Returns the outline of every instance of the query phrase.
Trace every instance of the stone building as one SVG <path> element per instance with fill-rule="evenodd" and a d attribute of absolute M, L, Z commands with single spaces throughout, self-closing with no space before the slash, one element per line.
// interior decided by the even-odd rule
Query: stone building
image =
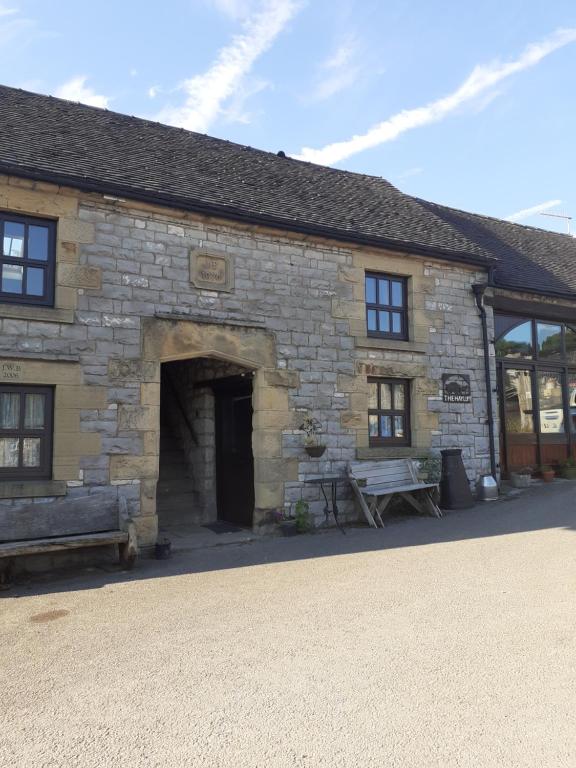
<path fill-rule="evenodd" d="M 159 526 L 206 524 L 219 519 L 259 529 L 305 498 L 315 516 L 322 519 L 324 503 L 306 478 L 343 472 L 349 460 L 406 456 L 424 458 L 446 447 L 461 447 L 471 484 L 483 473 L 498 472 L 501 444 L 512 467 L 511 438 L 499 440 L 499 406 L 509 426 L 524 412 L 519 444 L 533 436 L 533 465 L 540 464 L 548 443 L 571 451 L 571 376 L 567 359 L 576 286 L 574 239 L 445 208 L 406 196 L 383 179 L 323 167 L 115 113 L 4 87 L 0 89 L 0 210 L 2 278 L 0 288 L 0 525 L 22 509 L 58 507 L 59 500 L 94 497 L 112 506 L 125 499 L 143 549 L 156 543 Z M 555 335 L 534 317 L 561 321 L 555 359 L 524 347 L 520 359 L 494 356 L 494 313 L 505 316 L 505 334 L 529 321 L 536 344 Z M 554 430 L 543 434 L 544 416 L 519 400 L 521 380 L 512 370 L 528 371 L 535 389 L 551 371 L 558 371 L 560 394 L 547 383 L 547 411 L 557 411 Z M 327 452 L 317 459 L 306 455 L 301 426 L 307 416 L 318 420 Z M 343 486 L 342 511 L 350 520 L 358 515 Z M 500 402 L 494 388 L 503 380 Z M 466 394 L 450 395 L 452 385 Z"/>

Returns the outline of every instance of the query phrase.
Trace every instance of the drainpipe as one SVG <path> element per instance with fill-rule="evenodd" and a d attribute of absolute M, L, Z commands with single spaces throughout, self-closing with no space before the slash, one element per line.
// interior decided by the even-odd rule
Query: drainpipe
<path fill-rule="evenodd" d="M 489 435 L 489 445 L 491 472 L 494 479 L 497 480 L 497 474 L 493 412 L 492 395 L 492 388 L 490 368 L 490 360 L 488 334 L 486 311 L 484 301 L 484 296 L 487 286 L 486 284 L 474 284 L 472 288 L 481 319 L 484 355 L 485 381 L 487 413 L 487 419 Z"/>

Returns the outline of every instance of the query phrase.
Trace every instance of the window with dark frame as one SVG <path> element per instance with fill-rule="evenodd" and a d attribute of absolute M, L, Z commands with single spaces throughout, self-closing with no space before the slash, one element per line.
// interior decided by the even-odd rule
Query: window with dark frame
<path fill-rule="evenodd" d="M 52 450 L 53 392 L 52 387 L 0 385 L 0 480 L 47 479 L 51 478 Z"/>
<path fill-rule="evenodd" d="M 369 444 L 373 446 L 382 445 L 392 445 L 405 446 L 410 445 L 410 381 L 403 379 L 368 378 L 369 394 L 368 413 Z"/>
<path fill-rule="evenodd" d="M 365 273 L 365 294 L 367 329 L 368 335 L 401 340 L 408 340 L 407 293 L 407 278 L 391 275 L 375 273 Z"/>
<path fill-rule="evenodd" d="M 55 249 L 55 222 L 47 220 L 14 215 L 7 213 L 0 213 L 0 302 L 7 303 L 53 306 L 54 300 Z"/>

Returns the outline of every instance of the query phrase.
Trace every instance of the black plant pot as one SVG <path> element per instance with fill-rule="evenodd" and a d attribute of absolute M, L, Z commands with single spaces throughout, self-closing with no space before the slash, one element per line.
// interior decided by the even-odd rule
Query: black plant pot
<path fill-rule="evenodd" d="M 280 522 L 279 528 L 282 536 L 287 537 L 296 536 L 299 532 L 297 528 L 295 520 L 291 520 L 287 521 Z"/>
<path fill-rule="evenodd" d="M 170 558 L 171 554 L 171 543 L 168 539 L 164 539 L 155 544 L 155 558 L 159 560 L 165 560 Z"/>
<path fill-rule="evenodd" d="M 316 446 L 305 446 L 305 450 L 310 457 L 318 458 L 322 456 L 326 450 L 326 446 L 322 445 L 318 445 Z"/>

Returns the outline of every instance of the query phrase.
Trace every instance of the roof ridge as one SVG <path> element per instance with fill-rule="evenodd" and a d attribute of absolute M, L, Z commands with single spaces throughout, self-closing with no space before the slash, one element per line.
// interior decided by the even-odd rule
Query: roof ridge
<path fill-rule="evenodd" d="M 434 207 L 447 210 L 481 219 L 485 219 L 507 225 L 524 229 L 533 230 L 540 233 L 542 232 L 547 234 L 574 239 L 573 235 L 566 233 L 559 232 L 541 227 L 537 227 L 533 225 L 528 225 L 515 222 L 486 214 L 482 214 L 430 201 L 425 200 L 414 196 L 410 196 L 415 201 L 421 203 L 425 203 Z"/>
<path fill-rule="evenodd" d="M 397 187 L 384 177 L 336 168 L 299 159 L 287 154 L 281 156 L 276 152 L 236 142 L 209 134 L 172 125 L 156 120 L 110 109 L 95 106 L 53 95 L 40 93 L 21 88 L 0 84 L 0 91 L 4 90 L 19 93 L 36 98 L 49 100 L 71 105 L 75 108 L 92 112 L 99 114 L 104 113 L 114 116 L 126 121 L 135 121 L 170 131 L 188 134 L 195 136 L 201 136 L 203 139 L 241 149 L 263 154 L 275 158 L 279 161 L 289 161 L 309 167 L 319 168 L 325 171 L 352 176 L 383 183 L 403 194 Z"/>

